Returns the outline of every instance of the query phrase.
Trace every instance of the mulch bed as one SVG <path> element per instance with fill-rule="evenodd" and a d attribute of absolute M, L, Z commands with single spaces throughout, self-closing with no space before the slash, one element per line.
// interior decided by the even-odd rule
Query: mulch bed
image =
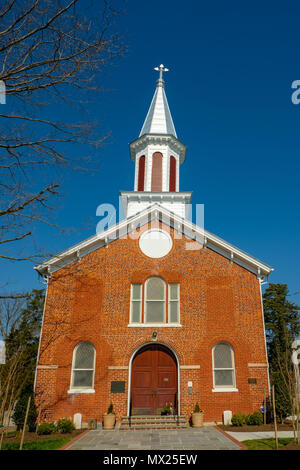
<path fill-rule="evenodd" d="M 75 430 L 71 433 L 65 433 L 67 434 L 58 433 L 54 433 L 47 435 L 39 435 L 34 432 L 25 432 L 24 438 L 24 442 L 40 441 L 47 440 L 52 439 L 50 440 L 65 438 L 74 438 L 83 432 L 85 430 Z M 20 442 L 21 438 L 21 433 L 17 432 L 13 433 L 15 434 L 9 434 L 3 438 L 3 442 L 6 443 Z"/>
<path fill-rule="evenodd" d="M 291 443 L 279 448 L 278 450 L 298 450 L 299 452 L 300 448 L 300 444 L 298 444 L 293 442 Z"/>
<path fill-rule="evenodd" d="M 252 425 L 235 426 L 229 425 L 218 425 L 219 428 L 225 431 L 238 432 L 253 432 L 274 431 L 274 424 L 270 423 L 265 425 L 263 424 L 258 426 Z M 289 424 L 283 423 L 282 424 L 278 424 L 277 427 L 278 431 L 293 431 L 293 427 Z"/>

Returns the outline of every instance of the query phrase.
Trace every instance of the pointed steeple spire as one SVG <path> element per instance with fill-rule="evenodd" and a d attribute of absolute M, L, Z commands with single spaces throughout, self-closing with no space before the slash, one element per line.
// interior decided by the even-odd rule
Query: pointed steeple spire
<path fill-rule="evenodd" d="M 157 67 L 153 70 L 159 71 L 160 75 L 156 83 L 156 89 L 148 112 L 146 118 L 139 136 L 140 137 L 145 134 L 168 134 L 172 135 L 177 138 L 177 136 L 172 118 L 164 88 L 164 81 L 162 77 L 163 72 L 169 71 L 161 63 L 160 67 Z"/>

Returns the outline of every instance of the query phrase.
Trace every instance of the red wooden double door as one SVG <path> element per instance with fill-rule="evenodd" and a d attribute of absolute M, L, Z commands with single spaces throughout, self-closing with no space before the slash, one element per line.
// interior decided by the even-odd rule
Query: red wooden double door
<path fill-rule="evenodd" d="M 161 409 L 169 402 L 177 414 L 177 365 L 176 360 L 172 352 L 167 348 L 161 345 L 152 345 L 146 346 L 139 351 L 133 359 L 132 368 L 131 393 L 131 415 L 142 415 L 146 414 L 153 415 L 160 414 Z"/>

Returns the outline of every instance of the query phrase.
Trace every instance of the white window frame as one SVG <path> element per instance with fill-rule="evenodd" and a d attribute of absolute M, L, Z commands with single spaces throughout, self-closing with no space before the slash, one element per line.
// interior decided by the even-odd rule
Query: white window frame
<path fill-rule="evenodd" d="M 167 293 L 166 287 L 166 283 L 164 279 L 159 276 L 150 276 L 146 281 L 144 285 L 144 324 L 150 325 L 165 324 L 166 324 L 166 291 Z M 164 299 L 151 300 L 149 301 L 148 299 L 148 302 L 164 302 L 163 315 L 163 321 L 161 322 L 147 322 L 147 285 L 149 281 L 154 278 L 158 278 L 163 282 L 164 288 Z"/>
<path fill-rule="evenodd" d="M 173 282 L 175 283 L 168 283 L 168 323 L 176 325 L 180 323 L 180 285 L 181 284 Z M 178 304 L 178 308 L 177 321 L 175 322 L 171 322 L 170 319 L 170 313 L 171 309 L 170 308 L 170 304 L 173 302 L 177 302 Z M 171 289 L 171 285 L 172 287 L 173 285 L 177 285 L 177 299 L 171 299 L 170 293 Z"/>
<path fill-rule="evenodd" d="M 70 389 L 67 393 L 94 393 L 94 378 L 95 374 L 96 354 L 96 349 L 94 345 L 88 341 L 80 341 L 75 347 L 73 351 L 72 365 L 71 374 L 71 378 Z M 74 368 L 75 364 L 76 356 L 77 351 L 81 344 L 86 342 L 93 346 L 94 357 L 93 358 L 93 369 L 86 369 L 88 368 L 80 369 Z M 92 381 L 92 386 L 80 387 L 76 387 L 72 384 L 74 384 L 74 372 L 81 370 L 93 370 Z"/>
<path fill-rule="evenodd" d="M 142 316 L 143 298 L 143 287 L 142 283 L 131 283 L 130 302 L 130 323 L 141 324 L 142 322 Z M 134 302 L 140 302 L 140 303 L 139 322 L 133 322 L 132 317 L 132 303 Z M 141 295 L 140 299 L 133 299 L 133 286 L 137 286 L 136 285 L 140 286 L 140 295 Z"/>
<path fill-rule="evenodd" d="M 236 378 L 235 361 L 235 357 L 233 348 L 230 343 L 229 343 L 225 341 L 218 341 L 220 342 L 216 343 L 212 349 L 212 362 L 213 368 L 212 366 L 213 372 L 213 392 L 230 392 L 239 391 L 236 387 Z M 214 363 L 215 361 L 214 354 L 216 346 L 220 344 L 224 344 L 228 346 L 229 347 L 231 352 L 232 366 L 231 368 L 216 368 Z M 218 370 L 229 370 L 233 371 L 233 384 L 231 385 L 216 385 L 215 382 L 215 371 L 217 371 Z"/>

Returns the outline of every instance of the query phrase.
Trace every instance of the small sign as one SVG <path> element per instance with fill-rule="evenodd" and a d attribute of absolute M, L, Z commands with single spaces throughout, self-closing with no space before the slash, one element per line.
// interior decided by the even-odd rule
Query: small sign
<path fill-rule="evenodd" d="M 260 409 L 261 413 L 264 413 L 264 406 L 261 406 Z"/>
<path fill-rule="evenodd" d="M 163 379 L 164 382 L 169 382 L 169 378 L 166 377 L 164 378 Z"/>
<path fill-rule="evenodd" d="M 248 383 L 251 384 L 257 384 L 257 379 L 255 378 L 248 378 Z"/>
<path fill-rule="evenodd" d="M 192 395 L 192 388 L 188 388 L 188 395 Z"/>
<path fill-rule="evenodd" d="M 188 381 L 188 387 L 192 387 L 193 386 L 193 382 L 192 381 Z"/>
<path fill-rule="evenodd" d="M 111 384 L 111 393 L 125 393 L 125 381 L 112 381 Z"/>

